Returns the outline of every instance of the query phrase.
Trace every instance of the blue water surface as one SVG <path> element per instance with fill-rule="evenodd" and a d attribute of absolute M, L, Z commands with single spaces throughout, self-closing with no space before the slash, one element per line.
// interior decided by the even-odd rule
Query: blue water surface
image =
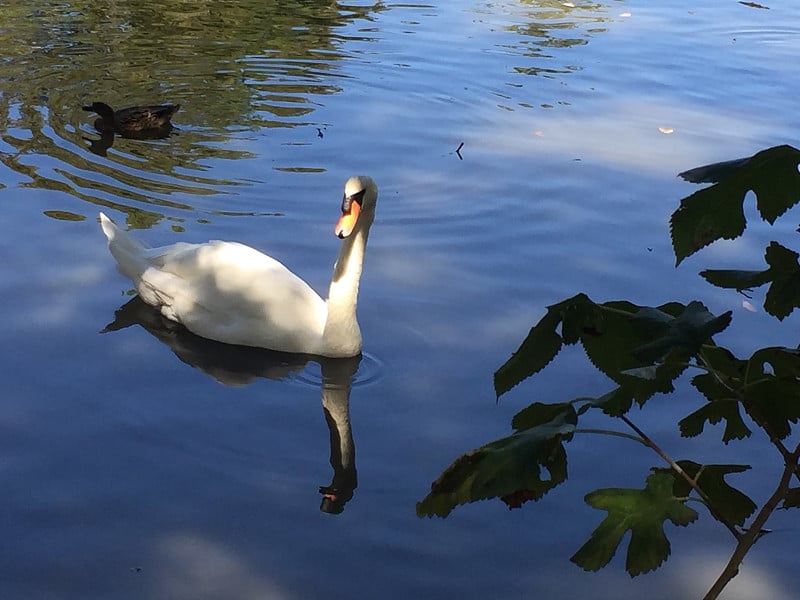
<path fill-rule="evenodd" d="M 639 487 L 659 458 L 625 440 L 579 435 L 569 445 L 569 480 L 538 501 L 513 512 L 496 500 L 457 508 L 447 519 L 417 518 L 415 508 L 442 470 L 462 453 L 510 433 L 510 418 L 529 403 L 603 394 L 612 386 L 576 349 L 566 349 L 550 368 L 496 401 L 492 377 L 550 305 L 582 291 L 597 301 L 625 298 L 642 305 L 701 299 L 714 314 L 734 310 L 734 324 L 717 340 L 743 355 L 765 345 L 797 345 L 796 321 L 777 322 L 762 311 L 763 291 L 751 298 L 752 313 L 735 292 L 710 288 L 696 273 L 705 267 L 762 269 L 764 246 L 777 235 L 791 235 L 796 221 L 790 214 L 773 229 L 752 221 L 745 239 L 717 244 L 676 267 L 669 238 L 668 217 L 696 187 L 675 177 L 679 171 L 796 141 L 798 130 L 800 7 L 786 0 L 761 8 L 735 3 L 500 1 L 427 3 L 256 3 L 11 3 L 0 30 L 8 49 L 0 73 L 0 297 L 5 312 L 0 369 L 0 578 L 5 599 L 379 598 L 702 598 L 735 547 L 732 535 L 704 513 L 690 528 L 665 527 L 673 545 L 670 560 L 658 571 L 632 579 L 624 571 L 624 551 L 599 573 L 587 573 L 568 561 L 605 515 L 585 505 L 583 495 L 599 487 Z M 199 347 L 157 319 L 100 333 L 131 298 L 131 284 L 116 272 L 96 219 L 100 209 L 150 243 L 235 239 L 267 251 L 324 293 L 338 246 L 333 227 L 347 176 L 370 173 L 381 187 L 378 214 L 369 241 L 358 310 L 366 348 L 351 390 L 336 388 L 325 397 L 323 381 L 350 381 L 318 364 Z M 781 461 L 763 437 L 723 446 L 718 427 L 691 441 L 681 438 L 674 423 L 701 402 L 683 383 L 674 395 L 654 400 L 631 417 L 676 458 L 755 465 L 735 483 L 761 503 L 777 483 Z M 800 582 L 795 563 L 796 516 L 778 512 L 725 597 L 791 599 Z M 79 107 L 97 97 L 117 106 L 164 101 L 180 102 L 175 135 L 161 141 L 117 140 L 99 153 L 91 116 Z M 337 486 L 348 499 L 332 507 L 319 491 Z"/>

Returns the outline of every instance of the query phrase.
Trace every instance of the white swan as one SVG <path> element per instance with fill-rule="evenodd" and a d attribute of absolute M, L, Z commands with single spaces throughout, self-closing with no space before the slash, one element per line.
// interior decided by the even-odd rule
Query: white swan
<path fill-rule="evenodd" d="M 200 244 L 178 243 L 153 249 L 116 226 L 106 215 L 100 213 L 100 222 L 120 272 L 131 279 L 142 299 L 147 303 L 159 308 L 164 316 L 181 324 L 200 336 L 227 343 L 332 357 L 351 357 L 361 353 L 362 340 L 356 314 L 358 288 L 369 230 L 374 218 L 378 192 L 373 180 L 366 176 L 353 176 L 345 183 L 342 214 L 335 228 L 336 235 L 343 240 L 334 269 L 327 300 L 323 300 L 309 285 L 276 260 L 248 246 L 234 242 L 212 241 Z"/>

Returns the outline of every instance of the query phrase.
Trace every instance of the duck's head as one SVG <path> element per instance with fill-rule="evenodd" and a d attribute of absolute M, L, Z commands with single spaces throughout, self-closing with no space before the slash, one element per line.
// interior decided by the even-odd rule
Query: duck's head
<path fill-rule="evenodd" d="M 341 207 L 342 215 L 335 227 L 335 234 L 342 239 L 347 237 L 359 226 L 368 226 L 373 222 L 378 193 L 377 185 L 371 177 L 363 175 L 349 177 L 345 185 L 344 194 Z"/>
<path fill-rule="evenodd" d="M 82 106 L 82 110 L 89 112 L 94 112 L 101 116 L 114 118 L 113 117 L 114 110 L 108 105 L 105 103 L 96 101 L 91 104 Z"/>

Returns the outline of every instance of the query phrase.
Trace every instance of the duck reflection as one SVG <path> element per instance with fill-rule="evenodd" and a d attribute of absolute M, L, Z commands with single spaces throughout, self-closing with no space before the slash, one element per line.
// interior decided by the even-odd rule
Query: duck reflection
<path fill-rule="evenodd" d="M 109 132 L 107 131 L 102 133 L 100 139 L 94 139 L 87 137 L 82 138 L 89 143 L 88 149 L 95 154 L 103 157 L 107 156 L 107 151 L 113 144 L 115 136 L 113 131 Z"/>
<path fill-rule="evenodd" d="M 335 359 L 309 355 L 284 353 L 263 349 L 225 344 L 197 336 L 182 326 L 163 317 L 158 310 L 146 304 L 137 296 L 115 311 L 115 319 L 104 328 L 102 332 L 116 331 L 134 325 L 141 326 L 169 347 L 180 360 L 226 385 L 233 386 L 244 386 L 260 378 L 281 380 L 301 371 L 311 362 L 319 363 L 322 375 L 321 390 L 323 411 L 330 433 L 330 463 L 333 469 L 333 478 L 330 484 L 319 488 L 322 498 L 320 509 L 328 514 L 339 514 L 343 511 L 347 502 L 353 497 L 357 482 L 354 445 L 349 412 L 349 401 L 351 386 L 361 360 L 361 356 Z"/>

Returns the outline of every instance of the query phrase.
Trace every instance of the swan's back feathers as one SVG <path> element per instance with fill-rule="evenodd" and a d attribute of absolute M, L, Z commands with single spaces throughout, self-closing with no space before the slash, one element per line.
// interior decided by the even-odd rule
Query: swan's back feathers
<path fill-rule="evenodd" d="M 138 288 L 145 301 L 161 306 L 162 313 L 169 318 L 180 322 L 199 335 L 229 343 L 281 349 L 285 351 L 313 353 L 319 349 L 327 315 L 326 303 L 312 288 L 278 261 L 248 246 L 233 242 L 211 241 L 203 244 L 180 243 L 165 247 L 148 249 L 146 253 L 151 266 L 143 272 Z"/>
<path fill-rule="evenodd" d="M 148 248 L 146 244 L 120 228 L 102 212 L 99 215 L 102 229 L 108 240 L 108 247 L 117 262 L 118 270 L 124 275 L 135 281 L 148 266 L 144 255 Z"/>
<path fill-rule="evenodd" d="M 130 278 L 144 301 L 159 308 L 164 316 L 182 324 L 198 335 L 228 343 L 280 349 L 289 352 L 313 353 L 322 351 L 321 343 L 327 316 L 326 302 L 307 284 L 278 261 L 246 245 L 234 242 L 212 241 L 200 244 L 181 242 L 161 247 L 149 247 L 118 227 L 101 212 L 101 224 L 109 242 L 109 249 L 117 261 L 119 271 Z"/>

